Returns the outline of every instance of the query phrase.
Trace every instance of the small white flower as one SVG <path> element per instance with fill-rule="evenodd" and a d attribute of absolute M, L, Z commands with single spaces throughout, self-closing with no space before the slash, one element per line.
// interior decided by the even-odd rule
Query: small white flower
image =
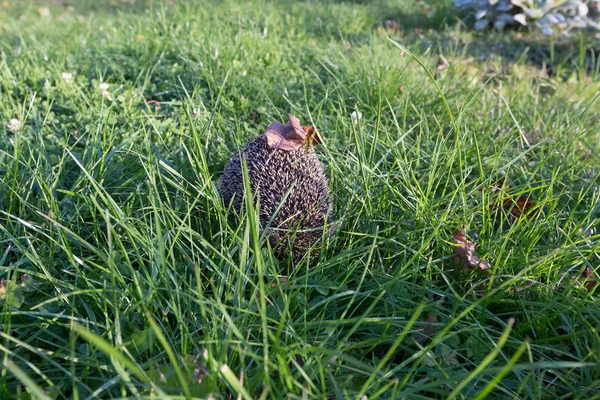
<path fill-rule="evenodd" d="M 352 120 L 355 125 L 359 123 L 358 122 L 362 117 L 362 113 L 359 111 L 353 111 L 350 116 L 351 116 Z"/>
<path fill-rule="evenodd" d="M 51 17 L 51 13 L 48 7 L 42 7 L 38 9 L 38 12 L 42 18 L 47 18 Z"/>
<path fill-rule="evenodd" d="M 8 129 L 14 131 L 18 131 L 20 128 L 22 124 L 21 123 L 18 119 L 11 119 L 8 125 L 7 126 Z"/>
<path fill-rule="evenodd" d="M 66 72 L 62 72 L 61 75 L 62 79 L 67 83 L 71 83 L 72 81 L 73 76 L 72 73 Z"/>
<path fill-rule="evenodd" d="M 99 88 L 101 91 L 102 96 L 110 100 L 111 98 L 110 92 L 108 90 L 109 86 L 110 85 L 104 82 L 102 82 L 99 84 Z"/>

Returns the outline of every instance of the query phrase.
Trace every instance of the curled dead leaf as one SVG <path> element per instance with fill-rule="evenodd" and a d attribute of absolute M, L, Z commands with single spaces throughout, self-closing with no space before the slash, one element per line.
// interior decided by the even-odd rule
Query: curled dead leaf
<path fill-rule="evenodd" d="M 8 286 L 11 282 L 12 281 L 8 280 L 1 279 L 0 282 L 0 295 L 4 295 L 6 292 Z"/>
<path fill-rule="evenodd" d="M 508 184 L 508 180 L 505 178 L 494 183 L 490 188 L 491 193 L 496 194 L 505 193 L 505 196 L 497 199 L 490 207 L 494 210 L 496 214 L 499 214 L 502 209 L 508 212 L 512 221 L 516 220 L 523 216 L 529 219 L 534 216 L 539 212 L 539 208 L 536 207 L 536 203 L 526 194 L 517 196 L 509 194 L 510 185 Z"/>
<path fill-rule="evenodd" d="M 301 356 L 297 355 L 294 358 L 294 360 L 297 365 L 301 368 L 304 366 L 305 362 L 303 358 Z M 290 361 L 288 364 L 288 367 L 290 371 L 294 371 L 296 369 L 294 363 L 294 362 Z"/>
<path fill-rule="evenodd" d="M 510 187 L 507 179 L 503 179 L 505 180 L 500 180 L 494 183 L 491 187 L 491 191 L 492 193 L 496 193 L 502 190 L 503 189 L 506 191 L 508 191 Z"/>
<path fill-rule="evenodd" d="M 436 67 L 438 71 L 440 71 L 448 69 L 450 65 L 450 62 L 442 55 L 440 55 L 440 58 L 438 62 Z"/>
<path fill-rule="evenodd" d="M 286 151 L 290 151 L 297 150 L 306 145 L 316 144 L 320 144 L 321 140 L 316 133 L 314 126 L 302 126 L 297 118 L 288 113 L 289 124 L 283 124 L 276 121 L 270 124 L 264 134 L 266 137 L 269 146 L 274 149 L 280 149 Z"/>
<path fill-rule="evenodd" d="M 453 241 L 455 245 L 454 250 L 455 255 L 454 259 L 457 264 L 460 264 L 470 269 L 474 269 L 477 268 L 483 270 L 491 269 L 491 265 L 485 260 L 479 258 L 473 254 L 475 250 L 475 244 L 467 240 L 465 233 L 459 229 L 454 232 Z"/>
<path fill-rule="evenodd" d="M 209 371 L 205 364 L 200 360 L 197 363 L 193 373 L 193 379 L 194 383 L 201 384 L 204 378 L 208 376 L 209 375 Z"/>
<path fill-rule="evenodd" d="M 504 200 L 503 204 L 503 208 L 507 211 L 509 211 L 511 216 L 516 219 L 520 218 L 521 216 L 525 216 L 526 218 L 530 218 L 535 215 L 535 203 L 531 200 L 530 200 L 528 195 L 522 195 L 516 198 L 514 197 L 510 197 Z"/>
<path fill-rule="evenodd" d="M 158 110 L 161 110 L 161 103 L 159 101 L 155 100 L 150 100 L 145 104 L 150 105 L 155 105 Z"/>
<path fill-rule="evenodd" d="M 433 314 L 429 314 L 425 322 L 423 323 L 417 324 L 416 327 L 418 331 L 413 335 L 415 341 L 422 345 L 429 341 L 436 332 L 437 328 L 434 324 L 438 322 L 436 318 Z"/>
<path fill-rule="evenodd" d="M 589 291 L 592 291 L 598 283 L 598 280 L 594 271 L 591 267 L 587 266 L 586 266 L 580 276 L 581 277 L 585 278 L 585 282 L 583 284 L 585 288 Z"/>
<path fill-rule="evenodd" d="M 270 288 L 275 288 L 273 291 L 273 296 L 280 296 L 282 292 L 281 290 L 281 286 L 287 284 L 288 282 L 288 277 L 286 276 L 280 276 L 277 280 L 266 284 L 266 288 L 272 287 Z M 270 302 L 272 300 L 272 296 L 267 296 L 267 298 Z M 257 293 L 255 297 L 260 299 L 260 293 Z"/>
<path fill-rule="evenodd" d="M 527 284 L 528 285 L 511 288 L 506 292 L 510 295 L 512 295 L 525 291 L 529 289 L 535 285 L 535 282 L 531 282 Z"/>
<path fill-rule="evenodd" d="M 398 23 L 394 20 L 387 20 L 384 22 L 384 26 L 386 30 L 391 30 L 395 32 L 397 32 L 399 31 L 399 27 Z"/>

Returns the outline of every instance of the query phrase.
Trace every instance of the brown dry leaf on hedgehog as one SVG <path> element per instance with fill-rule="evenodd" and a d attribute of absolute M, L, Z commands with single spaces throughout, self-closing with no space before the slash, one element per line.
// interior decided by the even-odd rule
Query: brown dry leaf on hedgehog
<path fill-rule="evenodd" d="M 264 134 L 250 140 L 242 150 L 232 155 L 217 186 L 220 194 L 227 206 L 231 204 L 236 212 L 242 211 L 244 206 L 244 190 L 242 160 L 246 159 L 251 191 L 260 201 L 259 217 L 262 229 L 266 229 L 270 244 L 278 255 L 286 257 L 291 255 L 294 260 L 299 260 L 311 249 L 314 256 L 319 252 L 324 230 L 329 234 L 333 232 L 333 225 L 329 225 L 333 217 L 332 197 L 323 167 L 316 155 L 312 145 L 321 143 L 314 127 L 301 125 L 298 119 L 288 113 L 288 124 L 283 124 L 276 121 L 270 124 Z"/>
<path fill-rule="evenodd" d="M 317 134 L 316 135 L 314 126 L 301 126 L 299 120 L 294 117 L 290 114 L 287 115 L 290 122 L 291 123 L 285 124 L 275 121 L 267 129 L 264 135 L 266 136 L 268 144 L 271 148 L 289 151 L 298 150 L 304 146 L 313 144 L 320 144 L 321 142 Z"/>

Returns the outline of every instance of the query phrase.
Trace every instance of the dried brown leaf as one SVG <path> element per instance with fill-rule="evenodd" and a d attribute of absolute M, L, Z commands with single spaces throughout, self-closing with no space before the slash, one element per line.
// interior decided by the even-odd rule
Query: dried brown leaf
<path fill-rule="evenodd" d="M 473 254 L 475 250 L 475 244 L 467 240 L 465 233 L 459 229 L 453 234 L 453 241 L 456 246 L 454 247 L 455 261 L 460 264 L 468 268 L 473 269 L 477 268 L 482 270 L 486 270 L 491 268 L 490 264 L 485 260 L 479 258 Z"/>
<path fill-rule="evenodd" d="M 394 30 L 392 31 L 397 32 L 399 31 L 399 27 L 398 23 L 394 20 L 386 20 L 384 23 L 384 25 L 385 29 L 390 30 Z"/>
<path fill-rule="evenodd" d="M 154 104 L 158 110 L 161 110 L 161 103 L 159 101 L 155 100 L 149 100 L 148 102 L 147 100 L 147 105 L 151 105 Z"/>
<path fill-rule="evenodd" d="M 496 202 L 490 206 L 498 215 L 501 209 L 507 211 L 510 215 L 511 220 L 516 220 L 523 216 L 527 218 L 531 218 L 539 212 L 534 201 L 530 199 L 529 195 L 523 195 L 517 196 L 509 194 L 501 198 L 498 198 Z M 491 192 L 494 194 L 503 192 L 507 194 L 510 188 L 507 178 L 496 182 L 490 187 Z"/>
<path fill-rule="evenodd" d="M 513 288 L 511 288 L 506 292 L 510 295 L 524 291 L 529 289 L 535 285 L 535 282 L 530 282 L 530 283 L 524 286 L 517 287 Z"/>
<path fill-rule="evenodd" d="M 288 277 L 286 276 L 280 276 L 277 280 L 270 283 L 267 282 L 266 287 L 269 288 L 269 287 L 276 288 L 272 291 L 273 296 L 277 296 L 281 295 L 282 292 L 280 287 L 288 283 Z M 271 296 L 267 296 L 267 298 L 270 302 L 272 300 Z M 260 293 L 257 293 L 256 296 L 257 299 L 260 298 Z"/>
<path fill-rule="evenodd" d="M 303 358 L 301 356 L 297 355 L 294 358 L 294 360 L 299 367 L 301 368 L 304 366 L 305 362 Z M 291 361 L 288 363 L 288 367 L 290 371 L 294 371 L 296 369 L 295 367 L 294 362 Z"/>
<path fill-rule="evenodd" d="M 504 200 L 503 204 L 503 208 L 507 211 L 509 211 L 511 216 L 517 219 L 524 215 L 527 218 L 531 218 L 535 214 L 534 211 L 535 203 L 531 200 L 530 200 L 528 195 L 522 195 L 517 198 L 514 197 L 510 197 Z"/>
<path fill-rule="evenodd" d="M 450 62 L 442 55 L 441 55 L 436 67 L 438 71 L 446 70 L 450 66 Z"/>
<path fill-rule="evenodd" d="M 583 271 L 581 275 L 585 278 L 586 278 L 586 282 L 584 282 L 584 286 L 588 291 L 592 291 L 598 283 L 598 279 L 597 279 L 594 271 L 591 267 L 587 266 L 586 266 Z"/>
<path fill-rule="evenodd" d="M 314 126 L 301 126 L 300 121 L 290 114 L 288 116 L 289 124 L 283 124 L 276 121 L 270 124 L 265 133 L 269 146 L 274 149 L 280 149 L 286 151 L 290 151 L 297 150 L 308 144 L 309 145 L 312 143 L 317 144 L 321 143 L 320 138 L 316 134 Z"/>
<path fill-rule="evenodd" d="M 418 342 L 418 343 L 422 345 L 429 341 L 436 332 L 437 328 L 434 324 L 438 322 L 436 317 L 432 314 L 429 314 L 426 320 L 426 325 L 425 323 L 417 324 L 416 327 L 418 330 L 413 336 L 414 340 Z"/>
<path fill-rule="evenodd" d="M 194 383 L 201 384 L 203 380 L 205 377 L 209 376 L 209 371 L 205 364 L 204 365 L 203 361 L 199 360 L 197 363 L 193 373 L 193 379 Z"/>
<path fill-rule="evenodd" d="M 508 183 L 508 181 L 505 177 L 505 179 L 495 182 L 491 187 L 491 192 L 493 193 L 500 192 L 503 188 L 505 192 L 509 190 L 510 187 Z"/>

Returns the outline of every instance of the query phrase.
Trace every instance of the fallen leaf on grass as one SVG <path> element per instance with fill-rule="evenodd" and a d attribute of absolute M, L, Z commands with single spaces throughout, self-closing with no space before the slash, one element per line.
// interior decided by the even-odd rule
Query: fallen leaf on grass
<path fill-rule="evenodd" d="M 193 382 L 199 384 L 201 384 L 204 378 L 208 376 L 209 376 L 209 371 L 205 364 L 200 360 L 197 363 L 193 373 Z"/>
<path fill-rule="evenodd" d="M 525 194 L 517 196 L 509 193 L 510 186 L 507 179 L 500 180 L 491 185 L 490 189 L 493 194 L 497 194 L 504 193 L 504 197 L 496 199 L 494 203 L 489 206 L 499 215 L 502 209 L 508 212 L 512 221 L 518 220 L 522 215 L 528 219 L 536 215 L 539 211 L 534 201 L 530 199 L 530 196 Z"/>
<path fill-rule="evenodd" d="M 344 48 L 350 53 L 352 53 L 352 46 L 350 42 L 349 41 L 345 41 L 344 44 Z"/>
<path fill-rule="evenodd" d="M 277 281 L 274 281 L 269 284 L 266 285 L 267 288 L 272 287 L 272 288 L 276 288 L 273 293 L 274 296 L 278 296 L 281 295 L 281 290 L 280 286 L 288 283 L 288 279 L 287 276 L 280 276 Z M 272 299 L 270 296 L 266 296 L 268 301 L 272 301 Z M 260 293 L 257 293 L 256 296 L 257 299 L 260 298 Z"/>
<path fill-rule="evenodd" d="M 519 219 L 522 215 L 529 219 L 534 215 L 534 211 L 535 203 L 529 199 L 529 195 L 522 195 L 517 198 L 511 197 L 504 200 L 503 205 L 503 209 L 510 212 L 510 215 L 515 219 Z"/>
<path fill-rule="evenodd" d="M 455 253 L 454 261 L 458 264 L 460 264 L 468 268 L 473 269 L 478 268 L 482 270 L 486 270 L 491 268 L 490 264 L 485 260 L 479 258 L 473 254 L 475 249 L 475 244 L 467 240 L 464 232 L 460 229 L 455 231 L 453 237 L 453 241 L 456 245 L 454 248 L 454 255 Z"/>
<path fill-rule="evenodd" d="M 507 178 L 503 180 L 500 180 L 491 185 L 491 191 L 492 193 L 496 193 L 502 190 L 503 189 L 506 191 L 508 191 L 509 187 Z"/>
<path fill-rule="evenodd" d="M 48 7 L 42 7 L 38 9 L 38 12 L 42 18 L 49 18 L 51 17 L 51 13 Z"/>
<path fill-rule="evenodd" d="M 440 58 L 438 62 L 436 67 L 438 71 L 442 71 L 448 69 L 450 65 L 450 62 L 442 55 L 440 55 Z"/>
<path fill-rule="evenodd" d="M 421 323 L 416 325 L 417 331 L 413 336 L 415 341 L 422 345 L 429 341 L 436 331 L 437 327 L 433 324 L 438 322 L 436 318 L 433 314 L 429 314 L 425 322 L 428 324 Z"/>
<path fill-rule="evenodd" d="M 597 279 L 594 271 L 591 267 L 587 266 L 586 266 L 582 272 L 579 277 L 581 277 L 585 278 L 585 282 L 583 284 L 585 288 L 589 291 L 592 291 L 598 283 L 598 279 Z"/>
<path fill-rule="evenodd" d="M 149 105 L 154 104 L 158 110 L 161 110 L 161 103 L 159 101 L 155 100 L 149 100 L 148 102 L 147 100 L 147 105 Z"/>
<path fill-rule="evenodd" d="M 294 358 L 295 363 L 301 368 L 303 367 L 305 363 L 303 358 L 301 356 L 297 355 Z M 295 367 L 294 362 L 290 361 L 288 364 L 288 367 L 290 371 L 294 371 L 295 369 Z"/>
<path fill-rule="evenodd" d="M 398 23 L 394 20 L 386 20 L 384 23 L 384 25 L 385 29 L 390 30 L 394 30 L 392 31 L 397 32 L 399 31 L 399 27 Z"/>
<path fill-rule="evenodd" d="M 145 372 L 151 380 L 160 382 L 166 387 L 180 387 L 181 383 L 180 378 L 183 378 L 192 393 L 197 395 L 209 393 L 217 391 L 217 383 L 218 385 L 217 375 L 211 372 L 207 365 L 201 359 L 200 355 L 193 356 L 189 353 L 182 356 L 181 365 L 181 376 L 179 376 L 175 367 L 171 364 L 151 364 Z"/>
<path fill-rule="evenodd" d="M 24 295 L 22 286 L 17 283 L 13 280 L 6 280 L 2 279 L 0 282 L 0 305 L 3 305 L 5 300 L 9 299 L 12 303 L 11 304 L 12 307 L 17 308 L 21 307 L 24 301 Z"/>
<path fill-rule="evenodd" d="M 524 286 L 512 288 L 511 288 L 506 292 L 510 295 L 524 291 L 530 289 L 535 283 L 536 282 L 532 282 Z"/>

